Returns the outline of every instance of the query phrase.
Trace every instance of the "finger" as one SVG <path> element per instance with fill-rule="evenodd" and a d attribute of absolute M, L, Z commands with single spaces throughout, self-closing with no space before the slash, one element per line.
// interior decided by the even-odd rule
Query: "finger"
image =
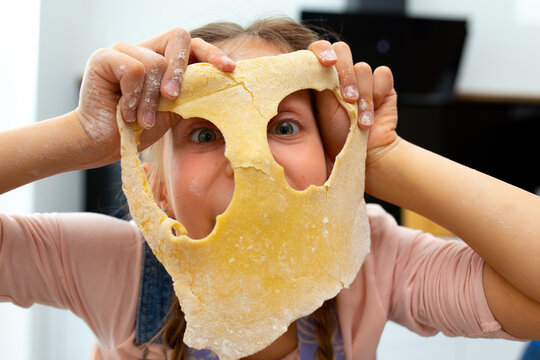
<path fill-rule="evenodd" d="M 349 46 L 343 42 L 337 42 L 332 45 L 335 52 L 336 52 L 337 56 L 336 68 L 338 72 L 342 95 L 345 100 L 349 102 L 356 102 L 359 95 L 353 65 L 352 55 Z"/>
<path fill-rule="evenodd" d="M 354 65 L 354 69 L 359 91 L 358 105 L 359 109 L 358 122 L 359 126 L 363 128 L 369 128 L 373 123 L 374 118 L 373 113 L 373 77 L 371 68 L 366 62 L 361 62 Z"/>
<path fill-rule="evenodd" d="M 147 129 L 152 127 L 155 122 L 155 113 L 157 110 L 160 93 L 161 83 L 162 78 L 167 66 L 167 60 L 162 56 L 146 48 L 123 43 L 116 43 L 113 48 L 130 56 L 138 60 L 144 65 L 145 71 L 145 78 L 140 101 L 137 110 L 137 121 L 142 127 Z"/>
<path fill-rule="evenodd" d="M 181 117 L 177 114 L 173 112 L 164 112 L 160 111 L 156 113 L 156 122 L 154 126 L 150 129 L 146 130 L 142 133 L 140 138 L 140 142 L 138 146 L 138 150 L 141 151 L 145 149 L 149 146 L 153 144 L 158 140 L 173 126 L 179 121 Z"/>
<path fill-rule="evenodd" d="M 122 115 L 125 121 L 130 122 L 136 121 L 137 109 L 137 105 L 140 99 L 145 76 L 144 65 L 140 62 L 132 57 L 112 49 L 100 49 L 91 58 L 89 68 L 95 68 L 96 74 L 111 84 L 110 91 L 117 91 L 117 86 L 119 86 L 122 95 L 119 101 Z M 89 96 L 93 96 L 95 89 L 90 89 Z M 91 66 L 93 62 L 96 66 Z"/>
<path fill-rule="evenodd" d="M 221 70 L 226 72 L 230 72 L 234 70 L 235 66 L 234 61 L 227 56 L 223 51 L 214 45 L 207 42 L 200 38 L 194 38 L 191 42 L 191 54 L 195 62 L 207 62 L 216 66 Z"/>
<path fill-rule="evenodd" d="M 182 82 L 183 75 L 188 64 L 191 44 L 191 38 L 189 32 L 182 28 L 178 27 L 147 41 L 138 44 L 162 55 L 167 59 L 167 67 L 162 79 L 160 92 L 163 97 L 173 101 L 179 94 Z"/>
<path fill-rule="evenodd" d="M 315 93 L 315 99 L 317 114 L 317 122 L 325 147 L 326 151 L 333 160 L 341 150 L 349 132 L 350 128 L 350 119 L 344 107 L 338 102 L 334 93 L 329 90 L 323 90 L 325 91 Z"/>
<path fill-rule="evenodd" d="M 320 40 L 312 43 L 308 46 L 308 50 L 312 51 L 316 56 L 321 64 L 327 66 L 334 65 L 337 61 L 337 55 L 332 47 L 331 43 L 325 40 Z"/>
<path fill-rule="evenodd" d="M 393 75 L 391 71 L 388 67 L 384 66 L 380 66 L 374 71 L 373 76 L 373 94 L 374 108 L 377 109 L 381 104 L 384 100 L 387 95 L 391 93 L 394 85 Z"/>

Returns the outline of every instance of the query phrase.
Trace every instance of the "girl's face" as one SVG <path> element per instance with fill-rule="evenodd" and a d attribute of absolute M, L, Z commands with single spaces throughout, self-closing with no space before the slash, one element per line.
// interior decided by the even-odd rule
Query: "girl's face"
<path fill-rule="evenodd" d="M 225 142 L 219 130 L 210 122 L 201 118 L 190 118 L 180 120 L 171 130 L 169 136 L 165 138 L 164 157 L 165 202 L 168 215 L 175 218 L 183 224 L 192 238 L 203 238 L 212 231 L 217 216 L 225 211 L 232 198 L 234 187 L 234 173 L 228 159 L 224 156 Z M 268 123 L 268 140 L 270 149 L 277 163 L 284 168 L 285 176 L 290 186 L 297 190 L 304 190 L 310 185 L 321 185 L 327 180 L 327 171 L 324 150 L 313 111 L 308 90 L 302 90 L 289 95 L 280 102 L 277 115 Z M 233 43 L 219 46 L 235 60 L 282 54 L 283 53 L 265 40 L 251 39 L 238 44 Z"/>

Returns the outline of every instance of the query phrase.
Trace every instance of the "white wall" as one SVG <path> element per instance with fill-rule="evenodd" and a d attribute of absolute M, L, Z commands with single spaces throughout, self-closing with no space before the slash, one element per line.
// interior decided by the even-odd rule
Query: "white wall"
<path fill-rule="evenodd" d="M 37 119 L 43 119 L 67 112 L 76 106 L 78 85 L 87 59 L 96 48 L 108 46 L 116 41 L 137 42 L 176 26 L 191 28 L 215 20 L 228 20 L 244 23 L 262 15 L 282 14 L 297 18 L 301 9 L 343 11 L 347 0 L 271 0 L 257 1 L 235 0 L 203 0 L 192 2 L 169 0 L 151 2 L 138 0 L 105 0 L 83 1 L 41 0 L 41 19 L 38 18 L 39 0 L 25 1 L 19 10 L 15 8 L 15 2 L 2 2 L 0 9 L 0 40 L 8 54 L 18 54 L 17 58 L 0 56 L 0 75 L 3 81 L 0 91 L 0 104 L 5 114 L 0 119 L 1 130 Z M 458 90 L 462 93 L 482 93 L 540 98 L 540 72 L 535 69 L 540 62 L 540 49 L 536 46 L 536 39 L 540 38 L 540 21 L 531 7 L 537 10 L 537 0 L 452 0 L 409 0 L 408 12 L 414 16 L 465 17 L 470 20 L 469 37 L 458 81 Z M 92 335 L 82 322 L 65 311 L 52 310 L 41 307 L 31 311 L 20 310 L 3 304 L 0 308 L 0 358 L 54 360 L 87 358 Z M 391 324 L 385 330 L 379 352 L 379 359 L 475 359 L 479 358 L 516 359 L 522 345 L 503 341 L 483 341 L 446 338 L 442 336 L 424 339 Z M 77 172 L 58 176 L 0 197 L 0 211 L 27 213 L 34 211 L 76 211 L 82 208 L 82 175 Z M 39 78 L 36 78 L 37 60 L 37 26 L 39 26 Z M 24 37 L 19 35 L 24 28 L 28 31 Z"/>
<path fill-rule="evenodd" d="M 0 88 L 0 107 L 2 111 L 0 118 L 0 131 L 3 131 L 32 123 L 35 119 L 36 103 L 38 56 L 39 12 L 39 0 L 34 0 L 18 5 L 5 2 L 0 3 L 0 44 L 2 44 L 2 56 L 0 56 L 0 76 L 2 80 Z M 30 185 L 0 196 L 0 211 L 9 211 L 17 213 L 26 213 L 33 210 L 33 186 Z"/>
<path fill-rule="evenodd" d="M 31 0 L 17 3 L 0 2 L 0 42 L 2 49 L 0 60 L 0 108 L 2 112 L 0 119 L 0 132 L 33 122 L 35 117 L 36 84 L 39 24 L 39 0 Z M 0 359 L 29 359 L 30 352 L 32 320 L 33 311 L 19 308 L 11 304 L 0 304 Z M 28 185 L 0 196 L 0 212 L 4 212 L 24 214 L 33 211 L 33 185 Z"/>
<path fill-rule="evenodd" d="M 38 80 L 38 90 L 36 114 L 36 120 L 41 120 L 57 116 L 68 112 L 76 108 L 77 104 L 79 83 L 84 66 L 79 49 L 85 46 L 80 42 L 80 35 L 88 31 L 86 2 L 80 1 L 67 1 L 46 0 L 41 1 Z M 67 211 L 80 211 L 83 207 L 83 179 L 82 172 L 69 172 L 35 182 L 36 192 L 34 207 L 36 212 Z"/>

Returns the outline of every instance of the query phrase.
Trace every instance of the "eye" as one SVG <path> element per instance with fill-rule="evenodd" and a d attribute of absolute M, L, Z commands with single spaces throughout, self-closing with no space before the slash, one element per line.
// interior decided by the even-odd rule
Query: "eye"
<path fill-rule="evenodd" d="M 300 130 L 298 125 L 295 123 L 291 121 L 279 121 L 272 125 L 268 131 L 270 133 L 278 135 L 290 136 L 296 133 Z"/>
<path fill-rule="evenodd" d="M 191 140 L 192 142 L 205 144 L 203 143 L 210 143 L 220 139 L 223 137 L 220 131 L 216 129 L 210 128 L 198 128 L 200 129 L 195 129 L 191 134 Z"/>

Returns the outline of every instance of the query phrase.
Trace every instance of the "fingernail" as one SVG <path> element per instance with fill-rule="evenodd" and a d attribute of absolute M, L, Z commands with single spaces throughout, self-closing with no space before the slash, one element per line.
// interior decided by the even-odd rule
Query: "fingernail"
<path fill-rule="evenodd" d="M 236 65 L 235 64 L 233 60 L 226 56 L 222 56 L 222 61 L 224 66 L 226 66 L 230 68 L 232 68 Z"/>
<path fill-rule="evenodd" d="M 373 123 L 373 115 L 371 112 L 367 111 L 363 112 L 362 112 L 359 117 L 359 123 L 364 126 L 371 126 Z"/>
<path fill-rule="evenodd" d="M 143 117 L 142 122 L 143 120 L 143 126 L 146 128 L 150 128 L 154 125 L 155 121 L 155 116 L 153 112 L 148 112 L 144 114 Z"/>
<path fill-rule="evenodd" d="M 369 109 L 369 105 L 367 101 L 365 99 L 361 99 L 359 102 L 359 106 L 362 111 L 365 111 Z"/>
<path fill-rule="evenodd" d="M 165 83 L 165 89 L 168 94 L 174 97 L 177 97 L 179 93 L 178 81 L 170 80 Z"/>
<path fill-rule="evenodd" d="M 336 61 L 337 59 L 337 55 L 333 49 L 329 49 L 322 51 L 319 55 L 321 60 L 326 61 Z"/>
<path fill-rule="evenodd" d="M 353 85 L 348 85 L 350 86 L 345 87 L 344 92 L 344 96 L 349 99 L 356 99 L 359 95 L 357 88 Z"/>

